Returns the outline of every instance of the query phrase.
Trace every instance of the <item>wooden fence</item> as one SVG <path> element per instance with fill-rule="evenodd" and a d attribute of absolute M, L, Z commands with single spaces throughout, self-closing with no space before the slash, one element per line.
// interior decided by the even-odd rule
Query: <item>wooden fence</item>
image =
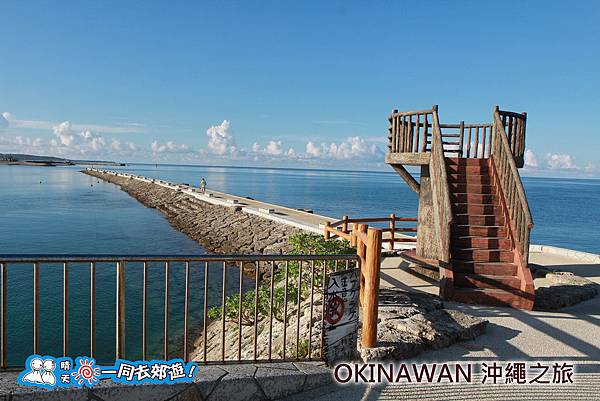
<path fill-rule="evenodd" d="M 436 104 L 432 109 L 406 112 L 400 112 L 393 110 L 389 118 L 388 141 L 389 153 L 425 153 L 432 152 L 434 129 L 434 113 L 436 119 L 438 113 Z M 498 122 L 474 124 L 462 121 L 457 124 L 441 124 L 438 119 L 437 126 L 440 131 L 444 153 L 457 157 L 476 158 L 485 159 L 489 158 L 497 147 L 493 142 L 494 138 L 493 127 Z M 505 131 L 509 147 L 514 158 L 517 168 L 523 167 L 524 163 L 526 120 L 527 114 L 500 110 L 496 107 L 493 112 L 498 114 L 499 120 Z"/>
<path fill-rule="evenodd" d="M 379 229 L 382 233 L 389 233 L 388 237 L 382 238 L 382 242 L 387 244 L 386 248 L 392 252 L 396 243 L 416 243 L 416 237 L 402 236 L 398 236 L 395 234 L 404 233 L 417 233 L 417 227 L 401 227 L 396 224 L 400 222 L 416 223 L 419 219 L 411 217 L 398 217 L 394 214 L 390 214 L 389 217 L 359 218 L 351 219 L 347 216 L 343 216 L 341 220 L 332 223 L 327 221 L 324 230 L 324 239 L 342 238 L 350 242 L 351 246 L 355 246 L 353 231 L 358 225 L 362 224 L 369 225 L 366 223 L 387 223 L 388 227 Z"/>
<path fill-rule="evenodd" d="M 398 227 L 396 223 L 403 222 L 417 223 L 417 218 L 397 217 L 391 213 L 389 217 L 377 218 L 361 218 L 351 219 L 346 216 L 336 222 L 326 222 L 324 230 L 324 239 L 342 238 L 349 241 L 350 245 L 356 248 L 361 268 L 360 299 L 363 315 L 361 343 L 363 347 L 374 347 L 377 342 L 378 304 L 382 245 L 387 242 L 387 249 L 393 250 L 395 243 L 416 243 L 416 237 L 396 236 L 397 233 L 417 233 L 417 227 Z M 387 228 L 370 227 L 367 223 L 388 223 Z M 383 238 L 383 233 L 389 233 L 389 238 Z"/>

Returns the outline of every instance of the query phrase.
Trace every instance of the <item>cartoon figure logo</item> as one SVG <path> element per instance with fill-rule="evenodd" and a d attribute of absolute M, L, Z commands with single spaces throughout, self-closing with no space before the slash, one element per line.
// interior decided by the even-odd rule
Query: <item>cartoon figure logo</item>
<path fill-rule="evenodd" d="M 23 381 L 26 381 L 32 383 L 43 383 L 41 371 L 43 365 L 43 361 L 39 358 L 33 358 L 30 362 L 30 366 L 31 370 L 23 377 Z"/>
<path fill-rule="evenodd" d="M 197 363 L 193 362 L 185 362 L 181 359 L 141 361 L 131 361 L 119 359 L 112 365 L 104 366 L 97 365 L 95 359 L 90 357 L 77 357 L 74 364 L 70 357 L 58 357 L 31 355 L 25 363 L 25 370 L 21 372 L 17 380 L 20 385 L 29 386 L 36 386 L 46 388 L 93 387 L 102 379 L 108 379 L 120 383 L 133 385 L 145 383 L 164 384 L 170 384 L 193 381 L 196 373 Z"/>
<path fill-rule="evenodd" d="M 54 386 L 56 383 L 56 379 L 53 373 L 54 370 L 56 366 L 54 359 L 48 359 L 44 360 L 43 365 L 44 372 L 42 375 L 42 381 L 47 384 Z"/>
<path fill-rule="evenodd" d="M 25 384 L 28 383 L 35 386 L 46 387 L 53 387 L 56 383 L 56 378 L 53 372 L 56 366 L 55 358 L 49 356 L 41 357 L 36 355 L 32 355 L 27 360 L 26 365 L 29 365 L 29 369 L 22 372 L 18 379 L 19 383 Z"/>

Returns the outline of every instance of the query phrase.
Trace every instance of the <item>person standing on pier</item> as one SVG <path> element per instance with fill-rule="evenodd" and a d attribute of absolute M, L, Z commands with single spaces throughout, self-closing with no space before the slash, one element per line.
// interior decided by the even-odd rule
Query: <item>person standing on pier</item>
<path fill-rule="evenodd" d="M 206 182 L 205 178 L 202 178 L 200 182 L 200 191 L 203 195 L 205 192 L 206 186 Z"/>

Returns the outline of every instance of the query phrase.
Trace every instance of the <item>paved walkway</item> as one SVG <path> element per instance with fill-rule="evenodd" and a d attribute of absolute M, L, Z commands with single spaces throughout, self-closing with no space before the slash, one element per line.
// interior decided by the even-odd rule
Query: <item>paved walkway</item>
<path fill-rule="evenodd" d="M 457 343 L 445 349 L 427 351 L 412 360 L 402 361 L 406 363 L 445 362 L 479 363 L 498 361 L 567 361 L 576 364 L 576 385 L 564 386 L 535 386 L 463 384 L 426 385 L 422 384 L 411 384 L 380 386 L 352 385 L 330 386 L 290 398 L 289 400 L 309 399 L 313 401 L 338 400 L 348 401 L 361 400 L 531 400 L 535 399 L 552 400 L 600 400 L 600 296 L 556 312 L 524 311 L 510 308 L 477 306 L 447 302 L 446 307 L 484 318 L 491 321 L 485 334 L 469 341 Z M 418 277 L 407 271 L 409 265 L 398 257 L 384 259 L 381 275 L 382 285 L 437 294 L 439 289 L 433 280 Z M 565 271 L 570 271 L 600 284 L 600 264 L 594 264 L 569 257 L 545 253 L 531 253 L 530 262 Z M 536 286 L 544 285 L 544 279 L 535 279 Z"/>
<path fill-rule="evenodd" d="M 420 356 L 418 360 L 443 361 L 482 361 L 494 359 L 507 360 L 548 360 L 563 359 L 590 366 L 581 369 L 590 370 L 600 373 L 600 295 L 588 301 L 555 312 L 527 311 L 510 308 L 478 306 L 447 302 L 447 307 L 457 309 L 469 314 L 482 317 L 491 321 L 486 334 L 471 341 L 460 343 L 443 350 L 426 352 Z M 407 264 L 399 258 L 387 258 L 382 267 L 382 286 L 389 285 L 419 291 L 438 294 L 438 289 L 434 281 L 417 277 L 407 271 Z M 565 271 L 569 271 L 600 284 L 600 264 L 589 264 L 573 258 L 543 253 L 531 253 L 529 262 Z M 544 279 L 535 279 L 536 287 L 546 284 Z"/>

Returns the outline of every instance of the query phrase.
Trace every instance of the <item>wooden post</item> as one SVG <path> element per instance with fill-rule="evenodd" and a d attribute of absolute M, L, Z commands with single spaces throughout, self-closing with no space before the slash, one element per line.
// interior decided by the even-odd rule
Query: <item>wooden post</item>
<path fill-rule="evenodd" d="M 363 347 L 371 348 L 376 346 L 377 338 L 378 305 L 379 295 L 379 284 L 382 238 L 382 231 L 374 228 L 370 228 L 367 235 L 366 254 L 366 262 L 362 269 L 364 273 L 364 281 L 363 300 L 362 304 L 363 314 L 362 334 L 361 343 Z"/>
<path fill-rule="evenodd" d="M 348 217 L 349 216 L 346 215 L 342 216 L 342 222 L 343 220 L 342 228 L 342 232 L 344 233 L 348 233 Z"/>
<path fill-rule="evenodd" d="M 394 250 L 395 232 L 395 214 L 391 213 L 393 214 L 390 214 L 390 225 L 389 223 L 390 231 L 390 241 L 388 247 L 389 250 L 392 251 Z"/>
<path fill-rule="evenodd" d="M 367 233 L 368 227 L 366 224 L 357 224 L 356 232 L 357 230 L 356 241 L 357 255 L 360 260 L 361 269 L 360 270 L 360 292 L 359 296 L 360 304 L 363 305 L 364 289 L 364 283 L 365 279 L 364 274 L 364 267 L 366 264 L 366 245 L 360 238 L 357 234 L 363 233 Z"/>
<path fill-rule="evenodd" d="M 429 259 L 437 259 L 438 255 L 438 244 L 439 240 L 435 228 L 435 220 L 434 216 L 435 210 L 433 203 L 433 195 L 432 180 L 430 176 L 430 170 L 428 165 L 421 166 L 420 194 L 419 199 L 418 220 L 417 231 L 418 229 L 417 242 L 417 247 L 416 252 L 417 256 Z"/>
<path fill-rule="evenodd" d="M 463 157 L 464 137 L 464 121 L 462 121 L 460 122 L 459 131 L 460 129 L 459 136 L 459 152 L 458 156 L 459 158 Z"/>
<path fill-rule="evenodd" d="M 330 238 L 329 227 L 330 229 L 331 222 L 327 221 L 326 223 L 325 221 L 324 238 L 325 240 L 329 240 Z"/>

